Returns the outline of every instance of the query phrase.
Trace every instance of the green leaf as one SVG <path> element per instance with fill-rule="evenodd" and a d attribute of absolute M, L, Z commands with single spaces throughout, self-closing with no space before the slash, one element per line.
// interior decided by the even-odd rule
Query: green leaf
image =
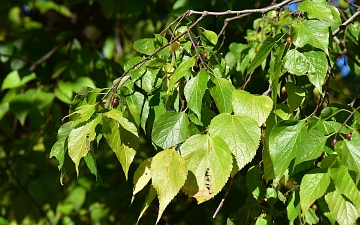
<path fill-rule="evenodd" d="M 211 95 L 214 99 L 216 105 L 220 113 L 232 113 L 232 98 L 231 100 L 232 93 L 235 89 L 235 88 L 230 81 L 224 78 L 217 77 L 215 76 L 211 76 L 211 79 L 215 86 L 210 87 L 210 91 Z"/>
<path fill-rule="evenodd" d="M 154 38 L 143 38 L 145 39 L 141 39 L 134 42 L 133 47 L 134 49 L 140 53 L 147 55 L 151 55 L 155 50 L 155 42 Z"/>
<path fill-rule="evenodd" d="M 351 225 L 355 224 L 357 219 L 359 215 L 354 205 L 344 199 L 344 198 L 338 190 L 329 193 L 325 195 L 325 199 L 329 207 L 331 213 L 336 220 L 340 225 Z"/>
<path fill-rule="evenodd" d="M 327 66 L 328 66 L 325 54 L 319 51 L 311 51 L 302 53 L 295 49 L 291 49 L 293 50 L 288 51 L 284 58 L 284 68 L 290 73 L 298 75 L 303 75 L 307 74 L 311 83 L 322 93 L 322 87 L 327 71 Z"/>
<path fill-rule="evenodd" d="M 296 165 L 300 164 L 302 162 L 307 161 L 318 158 L 320 156 L 324 149 L 326 142 L 327 138 L 320 132 L 316 130 L 312 129 L 306 134 L 305 138 L 301 141 L 300 145 L 299 150 L 296 155 L 295 164 Z"/>
<path fill-rule="evenodd" d="M 277 45 L 277 41 L 281 38 L 281 35 L 278 35 L 273 38 L 274 37 L 268 37 L 262 44 L 259 50 L 256 54 L 249 67 L 248 66 L 247 74 L 249 74 L 255 70 L 258 66 L 262 64 L 263 62 L 267 57 L 273 48 Z"/>
<path fill-rule="evenodd" d="M 94 140 L 96 134 L 95 131 L 96 126 L 101 122 L 102 118 L 103 117 L 99 114 L 98 116 L 84 125 L 79 127 L 75 129 L 72 129 L 69 135 L 68 146 L 68 152 L 70 157 L 75 164 L 77 174 L 79 173 L 78 169 L 81 158 L 85 156 L 88 152 L 90 149 L 90 142 Z"/>
<path fill-rule="evenodd" d="M 273 163 L 275 176 L 278 178 L 282 177 L 286 170 L 290 164 L 291 160 L 296 156 L 298 151 L 302 151 L 299 148 L 301 142 L 304 138 L 306 134 L 305 121 L 300 121 L 284 120 L 275 125 L 272 130 L 270 134 L 269 141 L 269 151 L 271 159 Z"/>
<path fill-rule="evenodd" d="M 136 153 L 136 149 L 138 148 L 139 140 L 138 134 L 135 125 L 130 122 L 124 117 L 118 117 L 116 121 L 112 119 L 110 120 L 104 120 L 103 129 L 103 134 L 112 150 L 114 151 L 123 169 L 126 179 L 128 179 L 128 171 Z M 119 110 L 113 110 L 109 112 L 116 112 Z M 109 114 L 105 114 L 103 115 L 109 117 Z"/>
<path fill-rule="evenodd" d="M 334 183 L 337 190 L 341 192 L 341 194 L 345 195 L 355 206 L 357 210 L 358 214 L 360 214 L 360 192 L 357 188 L 357 187 L 349 173 L 347 168 L 345 166 L 341 165 L 342 166 L 335 167 L 331 167 L 329 171 L 329 173 Z"/>
<path fill-rule="evenodd" d="M 294 25 L 293 24 L 293 28 L 292 33 L 293 33 L 292 38 L 293 44 L 297 47 L 303 47 L 307 44 L 308 44 L 316 48 L 323 50 L 327 55 L 328 53 L 329 37 L 329 24 L 318 20 L 306 20 L 301 22 Z"/>
<path fill-rule="evenodd" d="M 218 136 L 222 138 L 229 147 L 230 150 L 235 157 L 239 170 L 241 169 L 253 159 L 256 154 L 257 149 L 259 145 L 260 139 L 260 129 L 257 122 L 252 118 L 248 116 L 242 115 L 236 115 L 220 114 L 212 119 L 209 129 L 210 136 L 213 137 Z"/>
<path fill-rule="evenodd" d="M 1 120 L 6 114 L 9 110 L 10 109 L 9 104 L 8 102 L 4 102 L 0 104 L 0 122 Z"/>
<path fill-rule="evenodd" d="M 158 215 L 156 223 L 158 222 L 163 212 L 172 199 L 176 196 L 180 189 L 184 185 L 187 175 L 188 171 L 186 167 L 186 163 L 184 159 L 173 149 L 167 149 L 156 154 L 153 158 L 151 163 L 152 179 L 152 186 L 156 189 L 159 201 L 160 206 Z"/>
<path fill-rule="evenodd" d="M 61 137 L 63 138 L 59 138 L 56 143 L 52 146 L 51 151 L 49 157 L 51 158 L 55 156 L 55 158 L 59 161 L 59 165 L 58 166 L 59 170 L 61 169 L 64 163 L 65 155 L 66 149 L 67 151 L 67 145 L 66 147 L 67 141 L 67 137 Z"/>
<path fill-rule="evenodd" d="M 285 86 L 286 87 L 286 91 L 288 95 L 288 100 L 287 102 L 289 106 L 289 112 L 293 112 L 295 110 L 304 102 L 306 95 L 305 91 L 301 88 L 297 86 L 293 83 L 291 82 L 287 82 Z"/>
<path fill-rule="evenodd" d="M 232 167 L 232 156 L 228 147 L 220 137 L 211 137 L 208 135 L 195 135 L 185 141 L 185 142 L 181 147 L 181 154 L 184 158 L 187 164 L 188 171 L 188 176 L 183 188 L 183 191 L 188 195 L 197 199 L 198 204 L 199 204 L 212 198 L 219 193 L 226 183 L 230 174 Z"/>
<path fill-rule="evenodd" d="M 134 196 L 140 191 L 147 185 L 151 178 L 151 164 L 152 158 L 148 158 L 141 162 L 134 174 L 133 181 L 134 186 L 133 189 L 133 196 L 131 202 L 132 203 L 134 199 Z"/>
<path fill-rule="evenodd" d="M 154 185 L 150 185 L 149 193 L 147 195 L 145 199 L 145 201 L 142 209 L 138 218 L 137 222 L 139 222 L 140 219 L 146 210 L 150 205 L 153 200 L 156 196 L 156 191 L 154 187 L 152 186 Z"/>
<path fill-rule="evenodd" d="M 174 112 L 165 112 L 155 119 L 152 132 L 152 139 L 154 143 L 164 149 L 174 146 L 179 143 L 184 141 L 188 136 L 187 128 L 189 123 L 188 119 L 186 114 L 182 112 L 178 113 Z"/>
<path fill-rule="evenodd" d="M 333 21 L 334 19 L 331 9 L 326 0 L 314 0 L 310 1 L 306 1 L 299 3 L 298 8 L 300 10 L 303 12 L 306 12 L 309 19 L 317 19 L 328 20 Z"/>
<path fill-rule="evenodd" d="M 14 88 L 19 87 L 36 78 L 36 77 L 35 73 L 31 73 L 27 75 L 23 75 L 22 78 L 21 78 L 18 70 L 14 70 L 8 74 L 3 81 L 2 85 L 1 90 L 10 89 Z"/>
<path fill-rule="evenodd" d="M 91 148 L 90 150 L 86 156 L 84 156 L 84 160 L 87 166 L 92 174 L 95 175 L 97 181 L 102 185 L 104 185 L 102 181 L 101 177 L 97 169 L 96 161 L 94 155 L 93 151 Z"/>
<path fill-rule="evenodd" d="M 253 197 L 257 200 L 259 200 L 260 192 L 261 191 L 260 189 L 263 183 L 262 179 L 261 178 L 261 169 L 260 165 L 256 165 L 249 168 L 249 169 L 246 175 L 246 185 L 248 189 L 252 194 Z"/>
<path fill-rule="evenodd" d="M 351 170 L 355 171 L 356 175 L 356 177 L 357 183 L 360 179 L 360 136 L 359 132 L 355 131 L 352 134 L 352 136 L 351 141 L 342 141 L 338 143 L 335 145 L 335 149 L 337 153 L 338 153 L 340 158 L 346 167 Z"/>
<path fill-rule="evenodd" d="M 205 30 L 201 33 L 200 38 L 200 39 L 203 45 L 206 47 L 214 48 L 218 41 L 218 38 L 216 33 L 212 31 L 208 30 Z"/>
<path fill-rule="evenodd" d="M 318 224 L 319 220 L 319 219 L 316 214 L 314 210 L 312 209 L 310 209 L 306 212 L 305 217 L 305 222 L 306 220 L 307 224 L 313 225 L 311 224 Z"/>
<path fill-rule="evenodd" d="M 188 104 L 188 106 L 198 117 L 201 121 L 201 116 L 202 100 L 206 90 L 207 86 L 208 78 L 208 74 L 205 69 L 201 69 L 197 76 L 189 80 L 186 84 L 184 88 L 184 94 Z"/>
<path fill-rule="evenodd" d="M 145 132 L 146 130 L 146 124 L 149 114 L 149 103 L 145 97 L 144 95 L 139 92 L 135 92 L 130 95 L 126 97 L 126 102 L 128 106 L 128 108 L 136 123 L 142 127 Z"/>
<path fill-rule="evenodd" d="M 260 126 L 265 122 L 271 111 L 273 107 L 273 103 L 271 99 L 267 96 L 261 95 L 263 96 L 258 96 L 254 95 L 242 90 L 236 90 L 232 92 L 232 103 L 235 115 L 246 115 L 253 118 L 257 121 L 259 126 Z"/>
<path fill-rule="evenodd" d="M 305 215 L 307 211 L 310 207 L 316 200 L 324 195 L 330 183 L 330 177 L 328 173 L 324 173 L 316 169 L 306 174 L 305 174 L 301 181 L 300 188 L 300 202 L 303 216 L 304 215 Z"/>
<path fill-rule="evenodd" d="M 195 58 L 192 58 L 180 64 L 171 77 L 170 80 L 168 87 L 168 90 L 171 91 L 174 87 L 175 83 L 179 81 L 179 79 L 185 76 L 189 73 L 189 69 L 195 65 Z"/>
<path fill-rule="evenodd" d="M 78 114 L 79 114 L 79 118 L 73 122 L 72 127 L 75 127 L 82 123 L 87 121 L 92 117 L 95 112 L 95 105 L 82 105 L 73 113 Z"/>
<path fill-rule="evenodd" d="M 287 215 L 291 225 L 292 223 L 293 225 L 294 220 L 301 215 L 300 200 L 299 192 L 298 191 L 294 191 L 291 196 L 290 199 L 290 200 L 287 206 Z"/>

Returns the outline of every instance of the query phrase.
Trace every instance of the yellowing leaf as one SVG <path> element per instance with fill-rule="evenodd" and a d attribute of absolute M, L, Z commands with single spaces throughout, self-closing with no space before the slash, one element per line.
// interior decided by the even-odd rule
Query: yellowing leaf
<path fill-rule="evenodd" d="M 158 222 L 163 212 L 172 199 L 176 196 L 182 186 L 184 185 L 188 171 L 187 172 L 186 164 L 185 160 L 173 149 L 167 149 L 156 154 L 153 158 L 151 163 L 152 179 L 152 184 L 156 190 L 158 197 L 160 206 L 158 215 L 156 223 Z"/>
<path fill-rule="evenodd" d="M 78 175 L 78 168 L 81 158 L 85 156 L 88 152 L 90 149 L 90 144 L 94 139 L 96 134 L 95 131 L 96 126 L 101 122 L 102 116 L 100 113 L 97 117 L 84 125 L 72 130 L 71 131 L 68 140 L 68 152 L 70 157 L 75 164 L 77 173 Z"/>
<path fill-rule="evenodd" d="M 208 135 L 195 135 L 187 140 L 181 147 L 181 153 L 187 163 L 187 167 L 189 171 L 187 179 L 182 190 L 190 196 L 196 198 L 198 203 L 199 204 L 212 198 L 219 193 L 226 183 L 230 174 L 232 167 L 232 155 L 226 143 L 219 137 L 211 137 Z"/>
<path fill-rule="evenodd" d="M 141 163 L 140 164 L 136 171 L 135 170 L 133 181 L 134 186 L 133 189 L 133 196 L 131 202 L 133 201 L 135 194 L 142 190 L 150 180 L 151 178 L 151 164 L 152 158 L 148 158 Z"/>

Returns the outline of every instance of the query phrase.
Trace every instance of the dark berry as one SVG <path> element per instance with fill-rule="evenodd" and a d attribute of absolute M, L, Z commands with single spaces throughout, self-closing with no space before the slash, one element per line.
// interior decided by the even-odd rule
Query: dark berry
<path fill-rule="evenodd" d="M 196 59 L 196 63 L 199 64 L 201 63 L 201 60 L 199 56 L 196 56 L 195 59 Z"/>
<path fill-rule="evenodd" d="M 311 207 L 315 212 L 318 208 L 318 207 L 314 202 L 314 205 L 313 203 Z"/>
<path fill-rule="evenodd" d="M 347 135 L 346 133 L 346 139 L 350 141 L 352 137 L 352 133 L 348 133 Z"/>
<path fill-rule="evenodd" d="M 290 44 L 292 43 L 292 40 L 290 36 L 288 36 L 286 40 L 287 43 Z"/>
<path fill-rule="evenodd" d="M 337 142 L 337 140 L 335 138 L 334 141 L 333 139 L 331 143 L 332 147 L 334 147 Z"/>
<path fill-rule="evenodd" d="M 207 60 L 207 55 L 205 51 L 202 56 L 203 60 Z"/>
<path fill-rule="evenodd" d="M 112 102 L 112 106 L 116 108 L 119 104 L 119 101 L 117 99 L 113 99 Z"/>
<path fill-rule="evenodd" d="M 197 72 L 201 69 L 200 68 L 198 64 L 196 64 L 193 66 L 193 70 L 196 72 Z"/>
<path fill-rule="evenodd" d="M 267 201 L 265 199 L 261 199 L 259 202 L 260 205 L 264 207 L 267 207 L 268 205 Z"/>
<path fill-rule="evenodd" d="M 286 89 L 284 85 L 281 89 L 281 93 L 283 94 L 286 93 Z"/>
<path fill-rule="evenodd" d="M 323 159 L 324 153 L 323 153 L 317 158 L 317 162 L 321 162 Z"/>
<path fill-rule="evenodd" d="M 192 42 L 192 47 L 191 45 L 192 49 L 194 49 L 196 48 L 196 43 L 194 42 Z"/>

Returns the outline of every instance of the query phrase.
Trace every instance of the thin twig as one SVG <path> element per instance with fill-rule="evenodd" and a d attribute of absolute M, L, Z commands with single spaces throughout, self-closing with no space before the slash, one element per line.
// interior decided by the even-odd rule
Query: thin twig
<path fill-rule="evenodd" d="M 331 34 L 334 36 L 335 36 L 344 28 L 354 21 L 360 14 L 360 10 L 359 10 L 343 23 Z"/>
<path fill-rule="evenodd" d="M 359 106 L 352 112 L 351 113 L 348 117 L 342 124 L 339 130 L 338 129 L 337 136 L 339 134 L 344 126 L 353 115 L 353 113 L 354 115 L 356 111 L 357 112 L 360 108 L 360 106 Z"/>
<path fill-rule="evenodd" d="M 219 212 L 223 206 L 223 205 L 225 201 L 228 197 L 230 192 L 231 192 L 233 185 L 234 181 L 234 177 L 232 176 L 230 179 L 230 184 L 224 196 L 216 210 L 214 214 L 213 213 L 213 217 L 214 219 Z"/>
<path fill-rule="evenodd" d="M 242 10 L 238 11 L 228 10 L 224 12 L 218 12 L 200 11 L 190 10 L 188 14 L 187 15 L 189 16 L 197 14 L 198 15 L 202 15 L 206 14 L 208 16 L 220 16 L 233 15 L 237 15 L 251 13 L 266 13 L 272 10 L 275 10 L 294 1 L 295 0 L 287 0 L 278 4 L 259 9 L 250 9 Z"/>
<path fill-rule="evenodd" d="M 65 43 L 62 43 L 56 46 L 47 53 L 42 57 L 38 60 L 33 63 L 30 67 L 30 71 L 34 71 L 38 65 L 39 65 L 50 58 L 51 58 L 51 56 L 57 52 L 62 46 L 64 46 Z"/>

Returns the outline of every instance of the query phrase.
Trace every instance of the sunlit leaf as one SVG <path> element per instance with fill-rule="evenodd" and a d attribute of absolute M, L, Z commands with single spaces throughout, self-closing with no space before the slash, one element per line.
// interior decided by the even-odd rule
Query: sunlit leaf
<path fill-rule="evenodd" d="M 209 129 L 210 136 L 213 137 L 217 136 L 221 137 L 228 146 L 231 152 L 235 157 L 239 170 L 241 169 L 253 159 L 256 154 L 257 149 L 259 145 L 260 139 L 260 129 L 257 122 L 252 118 L 248 116 L 242 115 L 236 115 L 220 114 L 212 119 Z"/>
<path fill-rule="evenodd" d="M 99 114 L 98 116 L 84 125 L 72 130 L 71 131 L 69 136 L 68 145 L 68 149 L 69 155 L 75 164 L 77 174 L 79 173 L 78 169 L 81 158 L 85 156 L 88 152 L 90 149 L 90 142 L 94 140 L 96 134 L 95 131 L 95 127 L 99 124 L 103 117 Z"/>
<path fill-rule="evenodd" d="M 133 189 L 133 195 L 131 203 L 132 201 L 133 203 L 134 197 L 139 191 L 140 191 L 147 185 L 151 178 L 151 164 L 152 158 L 148 158 L 141 163 L 140 164 L 136 171 L 135 170 L 133 181 L 134 186 Z"/>
<path fill-rule="evenodd" d="M 185 160 L 173 149 L 167 149 L 156 154 L 153 158 L 151 163 L 152 179 L 152 186 L 156 189 L 160 205 L 158 214 L 157 221 L 158 222 L 163 212 L 172 199 L 176 196 L 182 186 L 184 185 L 188 171 L 187 169 Z"/>
<path fill-rule="evenodd" d="M 325 79 L 328 67 L 327 60 L 324 53 L 319 51 L 311 51 L 302 53 L 295 49 L 291 49 L 293 50 L 288 51 L 284 58 L 284 68 L 289 72 L 293 74 L 300 75 L 304 75 L 306 74 L 309 78 L 310 82 L 322 93 L 322 86 Z"/>
<path fill-rule="evenodd" d="M 175 83 L 179 81 L 179 79 L 185 76 L 189 73 L 190 73 L 189 69 L 195 65 L 195 58 L 192 58 L 180 64 L 173 74 L 170 79 L 170 81 L 168 85 L 168 90 L 172 90 L 174 87 Z"/>
<path fill-rule="evenodd" d="M 315 201 L 316 200 L 321 197 L 325 194 L 326 190 L 330 183 L 330 178 L 329 174 L 321 171 L 315 170 L 314 170 L 309 173 L 304 175 L 304 176 L 301 181 L 300 188 L 300 202 L 303 215 L 305 215 L 305 214 L 310 207 Z"/>
<path fill-rule="evenodd" d="M 181 154 L 184 158 L 187 164 L 188 171 L 188 176 L 183 189 L 186 194 L 197 199 L 198 204 L 199 204 L 212 198 L 219 193 L 226 183 L 230 174 L 232 167 L 232 156 L 230 151 L 226 144 L 220 137 L 211 137 L 207 135 L 195 135 L 185 141 L 185 142 L 181 147 Z"/>
<path fill-rule="evenodd" d="M 351 225 L 355 224 L 357 219 L 359 215 L 354 205 L 350 202 L 345 200 L 344 198 L 338 190 L 329 193 L 325 195 L 325 199 L 327 203 L 331 213 L 336 220 L 340 225 Z"/>
<path fill-rule="evenodd" d="M 220 78 L 215 76 L 211 76 L 211 80 L 215 85 L 211 87 L 210 86 L 210 91 L 211 95 L 214 99 L 216 105 L 218 109 L 221 113 L 225 112 L 226 113 L 231 113 L 232 111 L 232 101 L 231 97 L 232 93 L 235 88 L 230 81 L 224 78 Z"/>
<path fill-rule="evenodd" d="M 235 90 L 232 94 L 232 103 L 235 115 L 246 115 L 253 118 L 257 121 L 259 126 L 260 126 L 265 122 L 271 111 L 273 107 L 273 103 L 271 99 L 267 96 L 259 96 L 253 95 L 245 91 L 241 90 Z"/>

